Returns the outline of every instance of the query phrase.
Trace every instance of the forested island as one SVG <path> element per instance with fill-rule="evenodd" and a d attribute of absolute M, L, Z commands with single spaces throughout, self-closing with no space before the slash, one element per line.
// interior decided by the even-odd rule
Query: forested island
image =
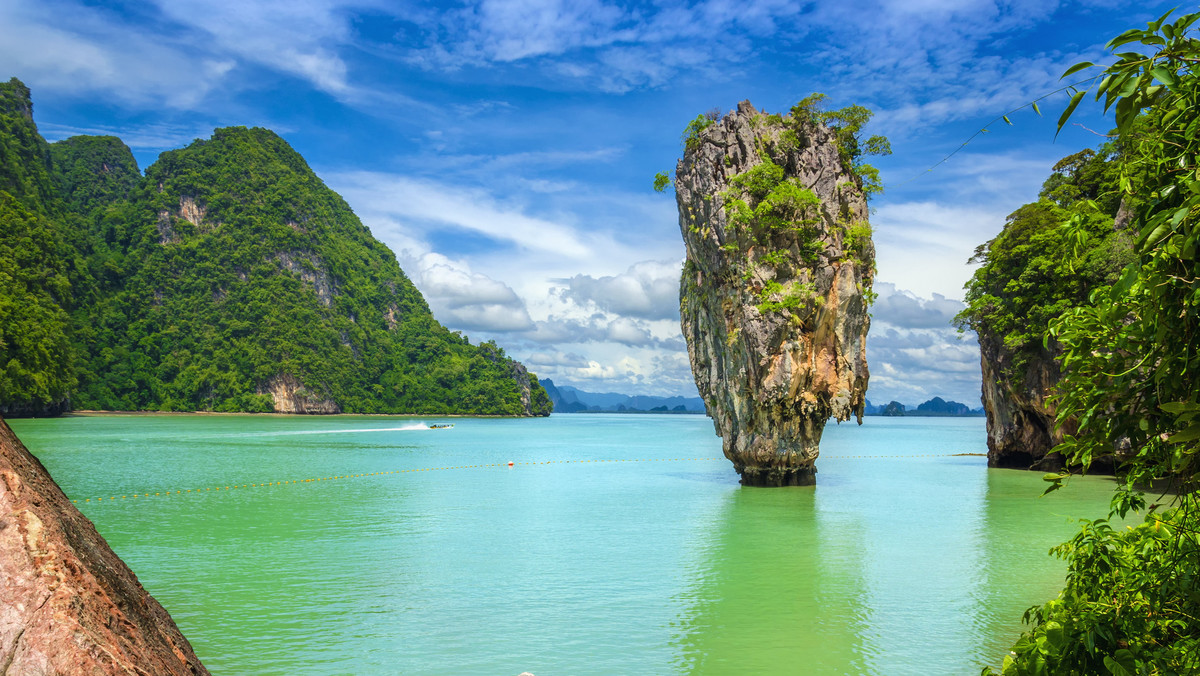
<path fill-rule="evenodd" d="M 15 78 L 0 86 L 0 270 L 0 415 L 51 415 L 71 409 L 314 413 L 370 413 L 548 415 L 552 405 L 536 378 L 492 341 L 476 345 L 435 321 L 423 297 L 401 270 L 392 252 L 369 233 L 342 198 L 328 188 L 281 137 L 263 128 L 227 127 L 182 149 L 166 152 L 142 176 L 130 151 L 118 138 L 77 136 L 50 145 L 37 133 L 29 89 Z"/>

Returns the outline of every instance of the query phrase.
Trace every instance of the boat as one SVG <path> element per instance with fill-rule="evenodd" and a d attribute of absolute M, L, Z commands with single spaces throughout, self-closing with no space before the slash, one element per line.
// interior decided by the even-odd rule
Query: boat
<path fill-rule="evenodd" d="M 428 425 L 428 429 L 447 429 L 452 428 L 455 426 L 452 424 L 432 424 Z"/>

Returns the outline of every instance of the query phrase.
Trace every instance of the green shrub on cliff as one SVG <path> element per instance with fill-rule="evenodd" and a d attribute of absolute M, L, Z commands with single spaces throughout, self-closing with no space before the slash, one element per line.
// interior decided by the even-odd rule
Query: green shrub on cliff
<path fill-rule="evenodd" d="M 1070 309 L 1087 303 L 1091 292 L 1114 281 L 1132 256 L 1131 234 L 1113 227 L 1118 203 L 1113 147 L 1107 145 L 1098 152 L 1087 150 L 1060 160 L 1043 186 L 1039 201 L 1024 205 L 1008 216 L 1000 235 L 978 247 L 969 262 L 982 264 L 965 287 L 966 308 L 954 319 L 960 330 L 969 328 L 985 338 L 999 341 L 1013 358 L 1005 364 L 1005 376 L 1018 385 L 1031 361 L 1047 359 L 1045 344 L 1049 323 Z M 1074 218 L 1078 227 L 1072 232 L 1062 227 Z M 1108 211 L 1096 209 L 1097 204 L 1103 205 Z"/>
<path fill-rule="evenodd" d="M 825 110 L 823 106 L 827 96 L 821 93 L 812 93 L 791 108 L 791 119 L 797 128 L 795 133 L 800 132 L 801 122 L 815 122 L 825 125 L 834 131 L 842 159 L 862 181 L 863 192 L 868 198 L 883 191 L 878 169 L 862 160 L 863 156 L 886 156 L 892 153 L 890 142 L 885 136 L 873 135 L 864 139 L 861 134 L 863 128 L 873 116 L 873 111 L 859 105 L 851 105 L 837 110 Z"/>

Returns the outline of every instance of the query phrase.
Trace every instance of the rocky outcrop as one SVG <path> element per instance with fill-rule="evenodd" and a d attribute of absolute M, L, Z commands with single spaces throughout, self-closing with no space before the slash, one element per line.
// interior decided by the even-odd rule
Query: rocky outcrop
<path fill-rule="evenodd" d="M 334 298 L 338 291 L 336 283 L 328 272 L 320 256 L 305 251 L 286 251 L 276 253 L 272 258 L 283 268 L 298 278 L 312 289 L 320 303 L 326 307 L 332 307 Z M 390 306 L 387 311 L 394 317 L 388 324 L 390 330 L 395 327 L 394 312 Z"/>
<path fill-rule="evenodd" d="M 259 387 L 257 393 L 271 395 L 274 402 L 274 412 L 294 414 L 334 414 L 341 413 L 341 409 L 336 402 L 328 397 L 311 391 L 298 379 L 287 373 L 275 376 Z"/>
<path fill-rule="evenodd" d="M 0 674 L 82 674 L 195 675 L 208 673 L 165 609 L 142 588 L 134 574 L 114 553 L 89 520 L 80 513 L 2 420 L 0 420 L 0 655 Z"/>
<path fill-rule="evenodd" d="M 681 228 L 687 253 L 681 284 L 681 320 L 695 381 L 728 457 L 746 485 L 799 485 L 813 483 L 820 439 L 827 419 L 848 420 L 853 414 L 861 423 L 868 377 L 864 340 L 869 326 L 868 301 L 874 270 L 874 249 L 867 220 L 868 211 L 860 180 L 844 161 L 833 132 L 810 118 L 762 114 L 745 101 L 735 111 L 689 136 L 684 156 L 677 165 L 675 185 Z"/>
<path fill-rule="evenodd" d="M 1012 354 L 1004 348 L 1002 341 L 986 333 L 979 333 L 982 375 L 982 397 L 987 423 L 988 465 L 996 467 L 1057 471 L 1064 466 L 1063 455 L 1051 450 L 1063 440 L 1063 431 L 1055 428 L 1055 406 L 1047 399 L 1061 375 L 1054 353 L 1042 349 L 1039 357 L 1028 361 L 1019 377 L 1009 377 Z"/>

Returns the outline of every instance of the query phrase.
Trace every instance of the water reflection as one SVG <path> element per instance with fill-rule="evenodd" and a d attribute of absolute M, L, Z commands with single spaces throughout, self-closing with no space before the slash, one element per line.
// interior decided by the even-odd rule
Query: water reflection
<path fill-rule="evenodd" d="M 861 642 L 870 619 L 861 585 L 863 526 L 855 513 L 819 512 L 816 492 L 811 488 L 779 489 L 736 489 L 727 494 L 705 575 L 685 593 L 691 604 L 689 615 L 680 628 L 678 672 L 695 674 L 794 673 L 817 674 L 865 673 L 865 665 Z"/>

